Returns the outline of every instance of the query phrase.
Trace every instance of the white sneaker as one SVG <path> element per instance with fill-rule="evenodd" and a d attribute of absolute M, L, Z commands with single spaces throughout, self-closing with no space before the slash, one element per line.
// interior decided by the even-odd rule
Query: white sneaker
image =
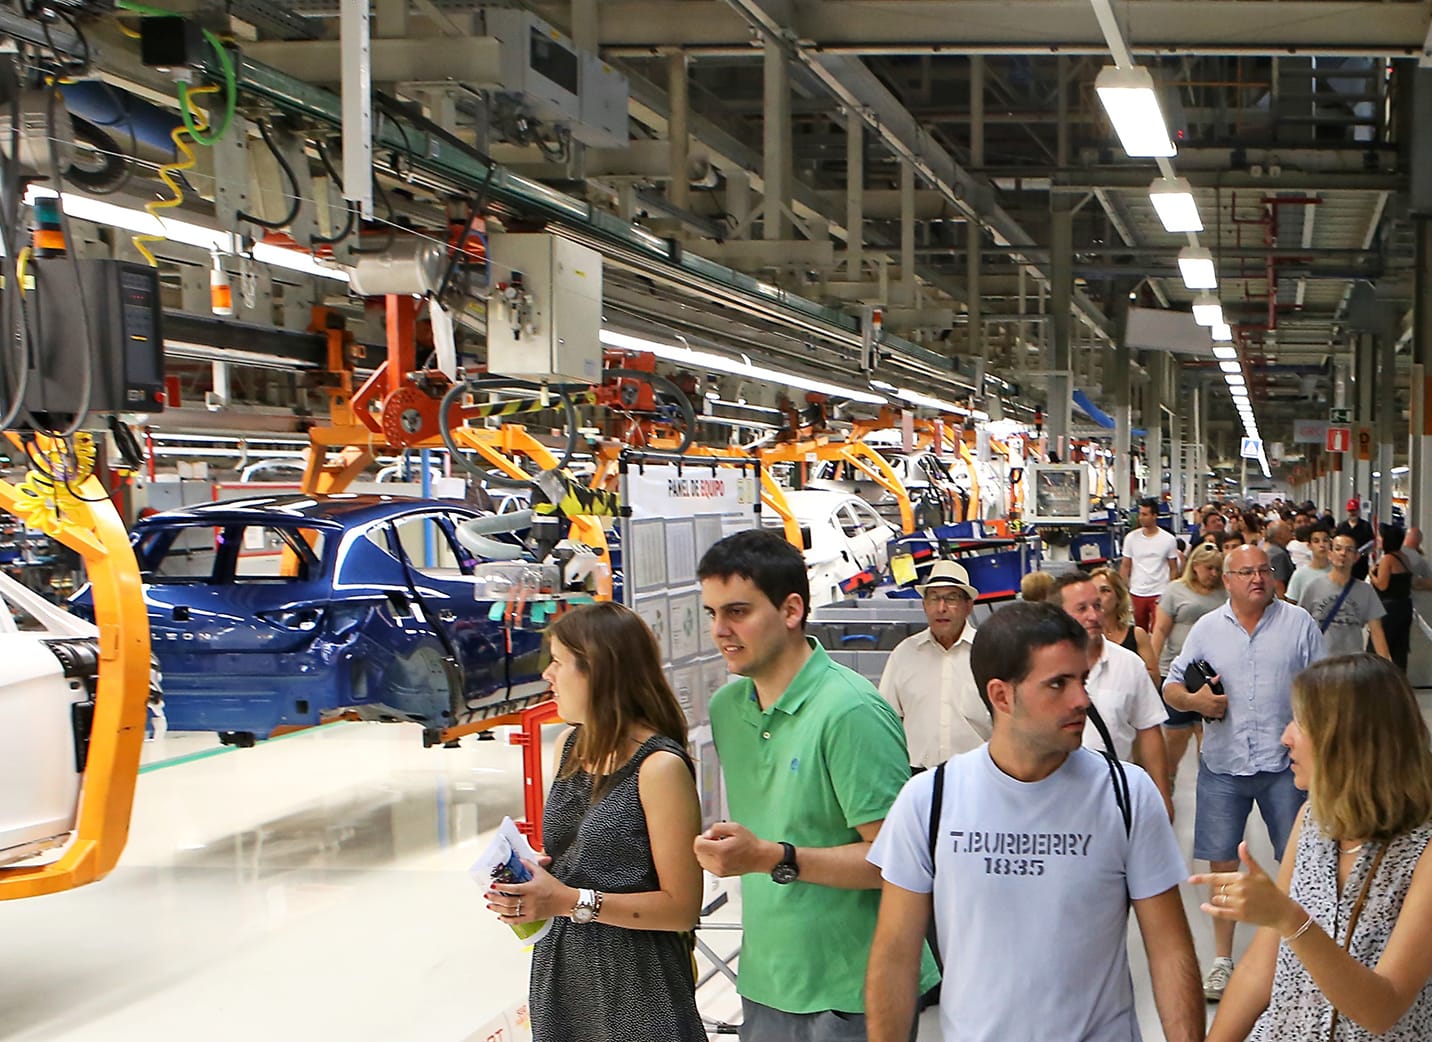
<path fill-rule="evenodd" d="M 1216 958 L 1204 979 L 1203 987 L 1206 1000 L 1212 1002 L 1220 1002 L 1231 976 L 1234 966 L 1232 958 Z"/>

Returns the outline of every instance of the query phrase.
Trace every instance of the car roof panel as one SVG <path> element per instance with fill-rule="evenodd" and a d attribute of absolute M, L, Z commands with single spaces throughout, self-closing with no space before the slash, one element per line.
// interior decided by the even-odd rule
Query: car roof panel
<path fill-rule="evenodd" d="M 167 511 L 139 520 L 134 529 L 139 532 L 180 525 L 269 524 L 336 531 L 404 515 L 439 510 L 471 514 L 470 510 L 455 502 L 386 495 L 305 495 L 292 493 L 202 504 Z"/>

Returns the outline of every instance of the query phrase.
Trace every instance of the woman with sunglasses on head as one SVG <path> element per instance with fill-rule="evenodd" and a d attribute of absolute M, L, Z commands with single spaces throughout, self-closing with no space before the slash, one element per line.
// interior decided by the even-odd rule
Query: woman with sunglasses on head
<path fill-rule="evenodd" d="M 1210 884 L 1213 894 L 1203 910 L 1215 918 L 1253 923 L 1261 928 L 1233 974 L 1207 1038 L 1210 1042 L 1307 1040 L 1347 1042 L 1376 1038 L 1399 1042 L 1424 1042 L 1432 1036 L 1432 859 L 1432 759 L 1428 729 L 1407 680 L 1392 663 L 1365 653 L 1322 660 L 1301 672 L 1292 685 L 1293 720 L 1284 733 L 1296 785 L 1310 794 L 1275 882 L 1250 856 L 1245 842 L 1239 850 L 1246 871 L 1197 875 L 1190 882 Z"/>
<path fill-rule="evenodd" d="M 699 915 L 703 878 L 692 847 L 702 824 L 694 774 L 686 750 L 686 719 L 662 672 L 656 640 L 639 616 L 618 604 L 602 603 L 577 607 L 558 618 L 548 630 L 551 663 L 542 676 L 551 682 L 561 718 L 574 726 L 559 740 L 559 765 L 545 807 L 543 822 L 546 853 L 528 883 L 493 883 L 487 906 L 509 925 L 552 918 L 552 930 L 534 946 L 529 991 L 534 1042 L 704 1042 L 707 1036 L 695 1005 L 690 936 Z"/>
<path fill-rule="evenodd" d="M 1105 639 L 1140 656 L 1156 688 L 1161 682 L 1157 666 L 1157 658 L 1148 632 L 1135 624 L 1133 601 L 1128 584 L 1117 569 L 1105 566 L 1093 569 L 1089 575 L 1095 585 L 1103 614 L 1103 627 Z"/>

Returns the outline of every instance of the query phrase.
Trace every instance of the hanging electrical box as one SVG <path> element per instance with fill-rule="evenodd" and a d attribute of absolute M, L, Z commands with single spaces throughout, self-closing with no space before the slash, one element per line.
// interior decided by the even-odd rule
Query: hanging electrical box
<path fill-rule="evenodd" d="M 164 348 L 158 270 L 145 265 L 116 259 L 35 258 L 30 265 L 36 288 L 26 301 L 31 342 L 25 404 L 30 413 L 50 427 L 63 425 L 81 413 L 158 412 L 164 407 Z"/>
<path fill-rule="evenodd" d="M 567 128 L 574 139 L 592 147 L 613 148 L 627 147 L 629 140 L 627 112 L 629 93 L 628 79 L 593 53 L 579 50 L 570 39 L 530 12 L 514 8 L 485 7 L 482 12 L 487 35 L 500 41 L 501 94 L 517 99 L 535 118 Z"/>
<path fill-rule="evenodd" d="M 597 383 L 601 378 L 602 257 L 598 252 L 564 238 L 545 233 L 493 233 L 488 240 L 491 293 L 488 322 L 488 370 L 490 374 L 529 379 Z"/>

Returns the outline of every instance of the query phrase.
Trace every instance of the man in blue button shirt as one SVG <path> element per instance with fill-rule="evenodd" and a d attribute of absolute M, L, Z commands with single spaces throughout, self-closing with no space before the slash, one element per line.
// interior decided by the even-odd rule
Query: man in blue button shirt
<path fill-rule="evenodd" d="M 1199 712 L 1206 720 L 1197 787 L 1193 857 L 1209 861 L 1213 873 L 1238 870 L 1238 849 L 1255 800 L 1281 861 L 1288 834 L 1306 796 L 1294 786 L 1287 752 L 1280 739 L 1291 719 L 1291 682 L 1296 673 L 1327 654 L 1319 626 L 1306 611 L 1275 598 L 1275 579 L 1265 551 L 1245 544 L 1227 553 L 1222 576 L 1230 600 L 1195 622 L 1170 670 L 1162 692 L 1172 708 Z M 1205 998 L 1218 1002 L 1232 972 L 1233 920 L 1215 920 L 1215 960 L 1205 979 Z M 1211 665 L 1225 692 L 1217 695 L 1207 685 L 1190 692 L 1183 682 L 1187 665 L 1200 659 Z"/>

